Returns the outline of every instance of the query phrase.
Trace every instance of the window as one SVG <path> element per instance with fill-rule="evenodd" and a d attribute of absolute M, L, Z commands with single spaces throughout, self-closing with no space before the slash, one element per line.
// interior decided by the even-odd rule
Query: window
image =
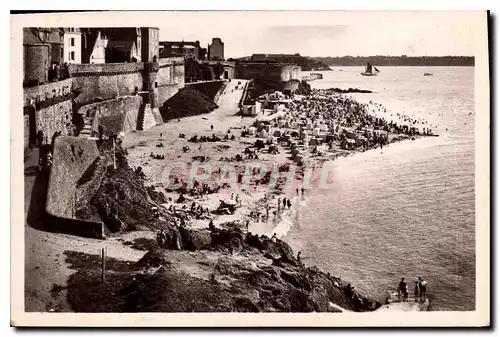
<path fill-rule="evenodd" d="M 70 38 L 70 44 L 71 46 L 75 46 L 75 39 L 74 38 Z"/>
<path fill-rule="evenodd" d="M 70 53 L 70 60 L 74 61 L 75 59 L 75 53 L 76 52 L 72 51 Z"/>

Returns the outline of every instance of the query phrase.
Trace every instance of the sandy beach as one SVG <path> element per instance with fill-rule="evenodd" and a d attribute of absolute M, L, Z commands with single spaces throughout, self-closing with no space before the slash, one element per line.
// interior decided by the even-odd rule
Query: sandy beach
<path fill-rule="evenodd" d="M 276 126 L 268 131 L 287 129 L 278 127 L 274 119 L 286 117 L 287 111 L 268 112 L 252 117 L 238 115 L 238 105 L 243 94 L 244 80 L 231 80 L 226 86 L 218 101 L 219 108 L 208 114 L 182 118 L 152 128 L 146 131 L 129 133 L 122 138 L 122 148 L 126 150 L 128 163 L 133 168 L 142 168 L 146 186 L 153 186 L 164 194 L 169 202 L 160 206 L 167 208 L 188 208 L 191 204 L 204 209 L 203 216 L 193 218 L 185 222 L 186 227 L 195 230 L 208 230 L 210 218 L 215 228 L 232 228 L 237 225 L 244 233 L 248 222 L 248 232 L 259 235 L 282 237 L 286 234 L 298 209 L 306 205 L 309 191 L 301 192 L 298 188 L 304 178 L 304 168 L 298 165 L 292 182 L 283 188 L 272 188 L 272 184 L 236 184 L 220 189 L 215 193 L 196 195 L 184 195 L 185 201 L 176 202 L 180 195 L 177 191 L 167 191 L 168 183 L 164 174 L 165 168 L 175 162 L 191 164 L 204 157 L 204 163 L 210 165 L 214 171 L 227 166 L 234 167 L 238 173 L 243 172 L 245 164 L 258 162 L 262 166 L 270 168 L 274 165 L 294 165 L 293 157 L 283 144 L 274 144 L 277 151 L 271 153 L 267 151 L 249 152 L 258 155 L 258 159 L 245 157 L 245 151 L 252 147 L 262 134 L 241 136 L 242 131 L 248 131 L 256 120 L 272 122 Z M 67 300 L 66 287 L 74 272 L 74 267 L 64 255 L 67 251 L 98 256 L 102 247 L 107 247 L 109 258 L 136 263 L 145 256 L 145 252 L 123 244 L 137 240 L 155 240 L 156 231 L 134 231 L 114 234 L 105 241 L 105 246 L 101 241 L 48 232 L 26 225 L 26 311 L 71 311 L 71 306 Z M 328 148 L 327 144 L 321 144 L 313 150 L 303 145 L 302 163 L 307 164 L 314 160 L 320 168 L 323 162 L 365 150 L 347 150 L 337 146 Z M 205 279 L 210 277 L 209 269 L 199 266 L 208 264 L 207 254 L 192 256 L 192 263 L 183 262 L 179 267 L 184 273 Z M 234 213 L 215 214 L 220 202 L 238 199 Z M 195 135 L 199 137 L 219 137 L 222 141 L 190 143 L 189 139 Z M 167 254 L 177 261 L 187 260 L 184 251 L 173 251 Z M 27 176 L 26 199 L 29 205 L 34 178 Z M 389 142 L 407 139 L 410 137 L 390 136 Z M 319 172 L 313 171 L 310 181 L 319 181 Z M 201 182 L 214 186 L 214 176 Z M 291 206 L 283 207 L 283 198 L 289 199 Z M 259 268 L 266 268 L 270 264 L 263 259 Z M 217 264 L 221 256 L 214 255 L 212 263 Z M 234 257 L 232 263 L 245 263 Z M 255 255 L 253 259 L 262 259 L 262 255 Z M 236 160 L 236 156 L 242 156 L 242 160 Z M 224 140 L 225 135 L 233 140 Z M 153 158 L 152 154 L 161 158 Z"/>

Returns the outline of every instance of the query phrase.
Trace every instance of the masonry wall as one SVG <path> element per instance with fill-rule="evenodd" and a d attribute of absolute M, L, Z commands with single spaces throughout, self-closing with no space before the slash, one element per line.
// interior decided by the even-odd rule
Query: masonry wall
<path fill-rule="evenodd" d="M 72 78 L 54 82 L 52 82 L 34 87 L 24 88 L 23 93 L 23 97 L 24 105 L 26 106 L 36 102 L 40 102 L 59 97 L 71 94 L 72 84 Z"/>
<path fill-rule="evenodd" d="M 77 103 L 82 104 L 93 103 L 98 96 L 104 100 L 115 98 L 118 96 L 126 96 L 130 95 L 137 89 L 142 91 L 143 85 L 143 79 L 141 73 L 144 67 L 144 63 L 110 63 L 108 64 L 73 64 L 69 65 L 69 71 L 73 81 L 73 88 L 82 92 L 75 99 Z"/>
<path fill-rule="evenodd" d="M 300 79 L 300 67 L 293 65 L 285 65 L 276 63 L 240 62 L 236 62 L 235 77 L 243 79 L 256 79 L 260 78 L 271 81 L 288 81 L 294 79 Z"/>
<path fill-rule="evenodd" d="M 30 137 L 34 138 L 39 131 L 43 132 L 45 138 L 43 143 L 50 143 L 52 136 L 55 132 L 60 132 L 63 134 L 69 134 L 72 130 L 72 104 L 71 79 L 61 81 L 48 83 L 43 85 L 23 89 L 23 97 L 24 104 L 23 108 L 26 122 L 25 124 L 25 141 L 28 140 L 28 145 Z"/>
<path fill-rule="evenodd" d="M 156 107 L 161 107 L 164 103 L 178 92 L 177 91 L 185 86 L 185 76 L 184 59 L 179 57 L 174 58 L 163 58 L 159 59 L 159 70 L 156 79 L 155 91 L 157 99 Z"/>
<path fill-rule="evenodd" d="M 99 156 L 99 152 L 95 141 L 83 138 L 67 136 L 60 136 L 55 139 L 53 149 L 53 163 L 51 169 L 48 185 L 46 210 L 50 215 L 67 218 L 74 218 L 76 210 L 75 206 L 76 198 L 76 183 L 87 169 Z"/>
<path fill-rule="evenodd" d="M 142 96 L 125 96 L 118 98 L 86 105 L 78 110 L 78 113 L 84 115 L 94 116 L 94 121 L 92 131 L 98 133 L 98 126 L 101 125 L 103 127 L 105 135 L 125 133 L 136 130 L 138 113 L 143 102 Z"/>
<path fill-rule="evenodd" d="M 30 128 L 29 115 L 25 115 L 23 116 L 24 128 L 24 149 L 26 149 L 29 147 L 30 143 Z"/>
<path fill-rule="evenodd" d="M 23 57 L 24 69 L 23 76 L 24 74 L 23 83 L 36 83 L 37 79 L 41 83 L 46 83 L 48 78 L 49 60 L 49 45 L 23 45 Z"/>
<path fill-rule="evenodd" d="M 55 132 L 60 132 L 64 135 L 70 134 L 72 127 L 72 103 L 69 99 L 36 111 L 35 114 L 36 130 L 42 130 L 44 135 L 47 137 L 47 143 L 51 143 L 51 139 Z"/>

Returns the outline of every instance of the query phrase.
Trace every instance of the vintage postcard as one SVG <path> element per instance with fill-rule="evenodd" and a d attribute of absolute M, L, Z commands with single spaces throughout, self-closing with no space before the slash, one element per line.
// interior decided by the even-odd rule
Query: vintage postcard
<path fill-rule="evenodd" d="M 342 11 L 122 12 L 11 15 L 12 224 L 11 321 L 14 326 L 449 326 L 486 326 L 490 325 L 489 110 L 488 12 L 484 11 Z"/>

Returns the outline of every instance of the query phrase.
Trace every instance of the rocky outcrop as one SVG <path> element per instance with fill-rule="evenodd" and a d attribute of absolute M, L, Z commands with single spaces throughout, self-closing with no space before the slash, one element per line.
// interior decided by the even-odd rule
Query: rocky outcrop
<path fill-rule="evenodd" d="M 357 293 L 350 284 L 323 272 L 315 267 L 306 267 L 294 257 L 292 249 L 282 240 L 274 241 L 264 236 L 244 235 L 238 228 L 207 231 L 199 231 L 176 227 L 168 232 L 169 237 L 166 247 L 150 249 L 137 263 L 129 264 L 114 262 L 110 264 L 110 276 L 105 287 L 95 280 L 99 273 L 99 264 L 91 261 L 99 256 L 83 258 L 84 263 L 72 263 L 80 266 L 79 271 L 71 278 L 68 290 L 70 298 L 92 294 L 93 302 L 72 301 L 74 311 L 88 311 L 89 307 L 118 312 L 339 312 L 338 307 L 357 312 L 370 311 L 380 307 L 380 303 Z M 110 292 L 116 295 L 111 299 L 115 307 L 106 302 Z M 338 308 L 332 307 L 329 303 L 335 303 Z"/>
<path fill-rule="evenodd" d="M 363 89 L 353 88 L 346 89 L 334 88 L 329 88 L 331 89 L 327 89 L 326 91 L 338 93 L 373 93 L 373 91 Z"/>

